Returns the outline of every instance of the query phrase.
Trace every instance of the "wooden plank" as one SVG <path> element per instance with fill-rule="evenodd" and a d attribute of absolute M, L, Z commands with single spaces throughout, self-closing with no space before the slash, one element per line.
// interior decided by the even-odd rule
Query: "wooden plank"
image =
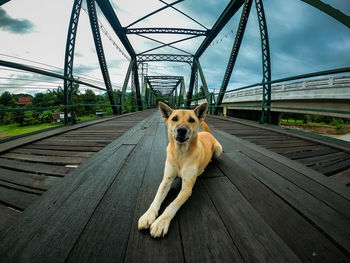
<path fill-rule="evenodd" d="M 313 151 L 325 149 L 329 149 L 328 148 L 327 146 L 317 145 L 314 145 L 310 146 L 296 146 L 290 147 L 276 148 L 270 148 L 270 150 L 284 155 L 286 153 L 293 153 L 300 152 Z"/>
<path fill-rule="evenodd" d="M 348 169 L 344 171 L 337 174 L 335 174 L 329 177 L 330 179 L 345 185 L 348 186 L 350 185 L 350 169 Z"/>
<path fill-rule="evenodd" d="M 332 148 L 326 148 L 328 149 L 317 150 L 307 151 L 294 153 L 290 153 L 282 154 L 286 157 L 294 160 L 299 159 L 310 157 L 325 155 L 333 153 L 339 152 L 339 150 Z"/>
<path fill-rule="evenodd" d="M 319 144 L 328 146 L 334 148 L 336 148 L 343 151 L 350 152 L 350 144 L 343 141 L 337 140 L 332 139 L 328 137 L 318 135 L 314 138 L 312 133 L 303 132 L 298 130 L 295 130 L 274 125 L 270 125 L 264 124 L 265 125 L 258 124 L 252 121 L 240 119 L 232 117 L 225 117 L 209 115 L 206 120 L 209 122 L 212 119 L 220 120 L 228 122 L 237 123 L 241 124 L 245 126 L 249 126 L 264 130 L 265 131 L 275 132 L 289 136 L 306 140 Z"/>
<path fill-rule="evenodd" d="M 92 261 L 99 262 L 102 258 L 104 262 L 122 262 L 124 257 L 130 230 L 132 221 L 139 190 L 148 161 L 149 154 L 150 154 L 154 136 L 145 136 L 136 147 L 133 155 L 128 159 L 115 180 L 105 195 L 89 221 L 74 247 L 70 253 L 67 262 L 83 262 Z"/>
<path fill-rule="evenodd" d="M 145 119 L 129 130 L 119 138 L 99 152 L 91 157 L 89 160 L 81 164 L 80 167 L 68 174 L 60 183 L 55 185 L 38 200 L 35 206 L 25 210 L 23 214 L 17 218 L 15 222 L 4 231 L 0 232 L 0 254 L 0 258 L 4 259 L 5 261 L 10 259 L 14 261 L 18 258 L 21 252 L 32 239 L 36 233 L 42 226 L 65 202 L 87 177 L 96 172 L 96 166 L 110 156 L 111 153 L 116 152 L 126 139 L 133 135 L 137 131 L 148 121 Z"/>
<path fill-rule="evenodd" d="M 28 145 L 22 146 L 22 148 L 30 149 L 34 149 L 53 150 L 74 151 L 85 152 L 97 152 L 99 151 L 104 147 L 100 146 L 96 146 L 92 147 L 86 146 L 71 146 L 67 145 L 63 146 L 57 145 L 39 145 L 32 144 Z"/>
<path fill-rule="evenodd" d="M 320 228 L 331 238 L 337 242 L 337 244 L 350 253 L 350 230 L 348 226 L 350 223 L 349 208 L 349 201 L 344 199 L 340 196 L 302 174 L 295 173 L 287 167 L 264 155 L 251 149 L 249 143 L 245 142 L 240 145 L 237 142 L 232 144 L 246 155 L 258 162 L 270 170 L 270 174 L 262 173 L 256 174 L 256 178 L 266 185 L 272 190 Z M 220 131 L 216 131 L 217 139 L 221 136 L 229 138 L 233 141 L 238 139 L 231 136 Z M 271 176 L 271 170 L 276 172 L 276 176 Z M 229 146 L 229 142 L 225 141 L 224 147 Z M 256 150 L 259 147 L 254 146 Z"/>
<path fill-rule="evenodd" d="M 295 255 L 273 230 L 268 226 L 257 212 L 239 192 L 235 186 L 224 176 L 205 180 L 204 184 L 207 189 L 209 194 L 223 221 L 240 252 L 242 257 L 245 262 L 300 262 L 299 258 Z"/>
<path fill-rule="evenodd" d="M 13 184 L 13 183 L 1 180 L 0 181 L 0 186 L 1 186 L 15 190 L 17 190 L 23 192 L 31 193 L 39 195 L 42 195 L 44 192 L 45 191 L 34 188 L 29 187 L 17 184 Z"/>
<path fill-rule="evenodd" d="M 82 146 L 87 147 L 85 146 L 94 147 L 103 147 L 109 143 L 105 142 L 101 142 L 85 141 L 69 141 L 71 140 L 62 141 L 58 140 L 53 138 L 54 139 L 46 139 L 35 142 L 34 145 L 41 145 L 60 146 Z"/>
<path fill-rule="evenodd" d="M 166 158 L 166 129 L 165 124 L 159 119 L 160 122 L 156 133 L 148 163 L 137 201 L 129 239 L 124 261 L 125 262 L 182 262 L 184 261 L 181 243 L 181 238 L 179 230 L 178 222 L 175 217 L 171 223 L 167 237 L 163 239 L 154 239 L 150 236 L 149 231 L 138 231 L 137 226 L 139 217 L 146 211 L 154 198 L 158 187 L 162 179 L 165 160 Z"/>
<path fill-rule="evenodd" d="M 18 256 L 25 261 L 35 261 L 39 259 L 44 262 L 51 262 L 59 258 L 63 261 L 67 257 L 100 201 L 108 188 L 115 178 L 123 164 L 126 158 L 133 150 L 135 146 L 127 145 L 122 145 L 116 152 L 104 160 L 104 162 L 96 165 L 94 170 L 68 198 L 38 230 L 31 240 Z"/>
<path fill-rule="evenodd" d="M 347 154 L 343 152 L 338 152 L 334 153 L 325 155 L 318 156 L 305 158 L 303 159 L 298 159 L 297 161 L 304 164 L 304 165 L 309 166 L 317 164 L 324 163 L 330 161 L 337 160 L 347 156 L 350 158 L 350 155 Z"/>
<path fill-rule="evenodd" d="M 51 176 L 39 175 L 30 173 L 26 173 L 12 170 L 8 169 L 0 168 L 0 179 L 4 181 L 10 182 L 16 184 L 22 185 L 38 189 L 45 190 L 49 189 L 52 186 L 60 181 L 61 179 L 57 177 Z"/>
<path fill-rule="evenodd" d="M 10 153 L 20 153 L 20 154 L 24 153 L 36 155 L 56 156 L 69 157 L 79 157 L 88 158 L 92 156 L 95 152 L 81 152 L 63 151 L 47 150 L 39 149 L 21 148 L 17 148 L 15 149 L 10 151 Z"/>
<path fill-rule="evenodd" d="M 0 231 L 10 225 L 17 216 L 21 214 L 21 212 L 17 210 L 10 208 L 0 203 L 0 215 L 1 213 L 0 222 Z"/>
<path fill-rule="evenodd" d="M 312 166 L 314 167 L 312 168 L 328 176 L 341 172 L 349 168 L 350 168 L 350 158 L 346 157 L 346 158 L 319 165 Z"/>
<path fill-rule="evenodd" d="M 53 156 L 49 156 L 35 155 L 27 154 L 9 153 L 5 153 L 1 155 L 2 158 L 6 158 L 16 160 L 33 162 L 38 163 L 56 164 L 58 165 L 79 164 L 83 162 L 87 158 L 77 157 L 69 157 Z"/>
<path fill-rule="evenodd" d="M 35 164 L 28 162 L 13 160 L 6 159 L 4 158 L 0 158 L 0 167 L 2 167 L 11 169 L 15 168 L 16 170 L 28 172 L 33 172 L 41 174 L 60 176 L 62 177 L 66 175 L 71 169 L 63 166 L 53 165 L 43 164 L 37 163 Z"/>
<path fill-rule="evenodd" d="M 264 220 L 274 231 L 292 250 L 300 259 L 303 262 L 313 261 L 318 262 L 346 262 L 348 258 L 337 246 L 320 232 L 311 222 L 306 219 L 292 207 L 257 179 L 256 173 L 268 173 L 268 176 L 278 176 L 266 168 L 238 151 L 231 151 L 230 153 L 224 154 L 217 160 L 214 163 L 229 179 L 237 188 L 262 217 Z"/>
<path fill-rule="evenodd" d="M 233 149 L 242 149 L 245 154 L 250 154 L 254 160 L 255 157 L 256 159 L 263 158 L 260 162 L 264 165 L 277 165 L 281 172 L 288 168 L 289 171 L 293 170 L 297 172 L 296 175 L 298 175 L 299 179 L 305 180 L 307 190 L 309 188 L 308 183 L 306 183 L 310 181 L 302 178 L 308 178 L 316 182 L 326 188 L 330 190 L 348 200 L 350 200 L 350 193 L 346 188 L 339 185 L 333 182 L 326 177 L 319 173 L 295 161 L 293 161 L 283 156 L 268 150 L 244 140 L 238 138 L 221 131 L 214 131 L 215 136 L 221 136 L 222 139 L 227 138 L 227 143 L 229 144 L 224 147 L 228 150 Z M 312 185 L 316 185 L 313 182 Z"/>
<path fill-rule="evenodd" d="M 203 179 L 196 180 L 197 181 L 190 198 L 179 212 L 179 220 L 183 249 L 186 262 L 243 262 L 242 258 L 233 240 L 236 237 L 231 237 L 227 230 L 209 196 L 204 186 Z"/>
<path fill-rule="evenodd" d="M 2 144 L 1 145 L 0 153 L 2 153 L 18 147 L 27 144 L 32 143 L 39 140 L 60 134 L 65 132 L 70 131 L 84 127 L 116 119 L 128 117 L 132 117 L 132 115 L 147 116 L 153 113 L 155 111 L 153 110 L 148 110 L 140 112 L 130 113 L 129 113 L 117 116 L 110 117 L 102 119 L 98 119 L 81 123 L 75 124 L 77 125 L 67 126 L 61 127 L 56 129 L 41 133 L 28 136 L 7 142 L 6 142 Z"/>
<path fill-rule="evenodd" d="M 37 200 L 40 196 L 40 195 L 24 192 L 12 189 L 13 188 L 2 187 L 4 186 L 0 185 L 0 199 L 3 203 L 8 204 L 8 205 L 20 210 L 23 210 Z"/>

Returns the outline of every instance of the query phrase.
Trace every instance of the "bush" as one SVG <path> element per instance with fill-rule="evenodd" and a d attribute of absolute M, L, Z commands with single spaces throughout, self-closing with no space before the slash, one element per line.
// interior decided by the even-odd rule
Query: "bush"
<path fill-rule="evenodd" d="M 52 117 L 51 113 L 52 115 L 51 111 L 45 111 L 41 113 L 40 113 L 38 117 L 39 124 L 40 123 L 50 123 L 52 121 Z"/>

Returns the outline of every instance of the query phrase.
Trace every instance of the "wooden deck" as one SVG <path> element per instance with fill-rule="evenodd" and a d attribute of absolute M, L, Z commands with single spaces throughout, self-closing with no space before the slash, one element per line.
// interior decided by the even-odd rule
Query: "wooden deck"
<path fill-rule="evenodd" d="M 171 223 L 168 236 L 164 239 L 152 239 L 147 231 L 140 232 L 137 228 L 137 221 L 152 201 L 163 174 L 167 137 L 166 128 L 156 112 L 137 124 L 111 143 L 71 170 L 31 205 L 9 226 L 0 232 L 0 262 L 309 262 L 350 262 L 350 190 L 344 183 L 322 173 L 273 150 L 278 147 L 267 149 L 253 143 L 225 132 L 233 123 L 218 118 L 208 117 L 213 133 L 223 146 L 225 152 L 220 159 L 211 163 L 196 184 L 191 197 Z M 180 182 L 176 181 L 165 203 L 169 203 L 178 193 Z"/>

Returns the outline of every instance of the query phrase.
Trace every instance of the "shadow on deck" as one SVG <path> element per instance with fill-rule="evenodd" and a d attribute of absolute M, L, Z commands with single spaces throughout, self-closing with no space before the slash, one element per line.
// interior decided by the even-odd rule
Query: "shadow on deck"
<path fill-rule="evenodd" d="M 167 136 L 166 127 L 156 112 L 132 128 L 67 175 L 24 212 L 14 223 L 0 233 L 0 254 L 1 262 L 192 262 L 331 262 L 350 262 L 350 194 L 347 188 L 335 183 L 313 170 L 277 154 L 219 130 L 212 131 L 224 148 L 224 154 L 219 160 L 212 162 L 198 180 L 191 197 L 172 221 L 167 238 L 161 239 L 152 239 L 147 231 L 138 232 L 137 221 L 152 201 L 163 174 Z M 177 194 L 180 182 L 176 181 L 165 203 L 169 203 Z"/>

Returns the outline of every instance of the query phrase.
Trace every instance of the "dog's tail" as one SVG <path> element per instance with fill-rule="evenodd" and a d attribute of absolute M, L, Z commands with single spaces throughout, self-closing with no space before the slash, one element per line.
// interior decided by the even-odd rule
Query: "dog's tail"
<path fill-rule="evenodd" d="M 203 131 L 211 133 L 210 132 L 210 130 L 207 124 L 203 121 L 201 123 L 203 130 Z"/>

